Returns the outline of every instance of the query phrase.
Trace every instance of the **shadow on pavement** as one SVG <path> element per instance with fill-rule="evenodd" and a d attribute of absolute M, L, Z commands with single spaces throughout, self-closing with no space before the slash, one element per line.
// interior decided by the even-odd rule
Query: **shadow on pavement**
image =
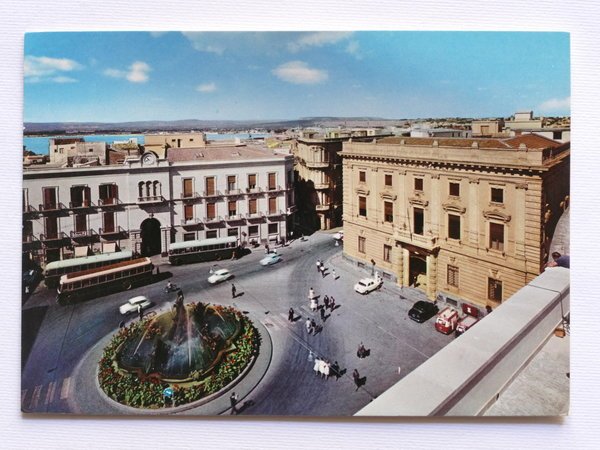
<path fill-rule="evenodd" d="M 41 306 L 39 307 L 30 308 L 22 311 L 22 337 L 21 360 L 21 364 L 22 370 L 27 361 L 40 328 L 48 309 L 48 306 Z"/>

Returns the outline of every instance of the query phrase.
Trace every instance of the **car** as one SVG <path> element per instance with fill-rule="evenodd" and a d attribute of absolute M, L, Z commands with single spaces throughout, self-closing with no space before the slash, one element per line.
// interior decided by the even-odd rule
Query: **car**
<path fill-rule="evenodd" d="M 422 323 L 428 320 L 439 312 L 439 309 L 437 305 L 431 302 L 427 301 L 417 301 L 413 306 L 408 312 L 409 317 L 413 320 L 419 323 Z"/>
<path fill-rule="evenodd" d="M 361 294 L 366 294 L 372 291 L 378 289 L 382 285 L 383 281 L 381 278 L 377 277 L 378 278 L 366 278 L 359 280 L 359 282 L 355 284 L 354 289 L 357 292 Z"/>
<path fill-rule="evenodd" d="M 216 284 L 227 280 L 233 277 L 233 275 L 229 270 L 225 269 L 221 269 L 214 271 L 212 275 L 208 277 L 208 282 L 212 284 Z"/>
<path fill-rule="evenodd" d="M 134 313 L 138 311 L 138 305 L 143 310 L 149 308 L 152 304 L 147 297 L 143 296 L 137 296 L 128 300 L 128 302 L 123 305 L 119 307 L 119 312 L 123 315 L 127 315 L 131 313 Z"/>
<path fill-rule="evenodd" d="M 261 258 L 260 263 L 262 266 L 266 266 L 274 264 L 281 261 L 282 259 L 280 255 L 276 253 L 270 253 L 262 259 Z"/>
<path fill-rule="evenodd" d="M 42 270 L 36 267 L 32 268 L 23 271 L 22 276 L 22 284 L 23 292 L 28 293 L 33 291 L 41 279 L 42 277 Z"/>
<path fill-rule="evenodd" d="M 341 230 L 339 231 L 333 235 L 333 239 L 340 241 L 343 241 L 344 236 L 344 232 L 345 231 Z"/>

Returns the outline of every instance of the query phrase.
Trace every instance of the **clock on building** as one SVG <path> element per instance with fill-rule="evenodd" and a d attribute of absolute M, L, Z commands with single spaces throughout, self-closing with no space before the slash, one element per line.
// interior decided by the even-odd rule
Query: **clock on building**
<path fill-rule="evenodd" d="M 149 153 L 145 153 L 142 157 L 142 164 L 145 165 L 155 165 L 157 161 L 157 158 L 155 154 L 153 153 L 147 152 Z"/>

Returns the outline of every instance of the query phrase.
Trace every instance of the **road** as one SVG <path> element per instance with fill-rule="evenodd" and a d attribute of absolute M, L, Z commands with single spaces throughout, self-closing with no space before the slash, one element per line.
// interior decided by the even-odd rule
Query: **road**
<path fill-rule="evenodd" d="M 453 339 L 435 332 L 431 321 L 419 325 L 407 318 L 407 312 L 414 301 L 422 298 L 422 293 L 387 282 L 381 289 L 364 296 L 353 292 L 353 284 L 366 274 L 342 258 L 342 247 L 336 247 L 330 233 L 322 232 L 278 250 L 284 261 L 265 268 L 258 263 L 265 251 L 258 248 L 240 260 L 218 262 L 219 267 L 231 269 L 239 296 L 232 300 L 230 281 L 214 286 L 206 282 L 212 263 L 199 263 L 180 266 L 160 265 L 163 281 L 69 306 L 56 305 L 53 293 L 40 286 L 23 306 L 23 338 L 22 405 L 23 411 L 46 412 L 93 412 L 94 405 L 74 405 L 72 395 L 74 371 L 83 356 L 98 342 L 114 332 L 122 318 L 118 311 L 119 306 L 135 295 L 145 295 L 155 303 L 155 310 L 173 301 L 177 294 L 163 292 L 167 277 L 184 290 L 185 301 L 200 301 L 233 305 L 246 312 L 252 320 L 261 322 L 270 334 L 273 350 L 271 363 L 263 379 L 245 400 L 252 400 L 252 406 L 244 410 L 243 414 L 282 415 L 351 415 L 419 365 Z M 308 291 L 311 286 L 321 298 L 326 294 L 335 297 L 338 307 L 322 322 L 318 313 L 314 315 L 308 307 Z M 340 378 L 320 379 L 312 370 L 315 356 L 339 362 L 343 374 Z M 334 269 L 340 278 L 334 280 L 331 274 L 323 278 L 316 270 L 316 259 L 322 259 L 330 270 Z M 309 336 L 304 325 L 307 316 L 324 326 L 319 334 Z M 367 358 L 357 359 L 356 348 L 361 341 L 371 353 Z M 356 367 L 365 384 L 357 390 L 350 374 Z M 292 323 L 287 321 L 287 312 L 291 306 L 300 318 Z M 204 409 L 200 407 L 184 414 L 203 414 Z"/>

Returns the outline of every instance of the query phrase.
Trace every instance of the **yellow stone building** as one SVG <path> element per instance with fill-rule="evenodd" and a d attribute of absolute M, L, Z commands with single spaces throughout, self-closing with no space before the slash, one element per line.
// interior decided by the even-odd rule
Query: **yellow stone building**
<path fill-rule="evenodd" d="M 372 267 L 399 284 L 421 287 L 430 299 L 442 297 L 451 302 L 465 300 L 481 307 L 496 306 L 530 281 L 542 271 L 548 257 L 548 247 L 558 219 L 568 203 L 569 185 L 570 143 L 563 144 L 537 135 L 524 135 L 505 139 L 408 138 L 384 138 L 369 142 L 346 142 L 340 155 L 343 161 L 343 187 L 344 255 L 361 266 Z"/>

